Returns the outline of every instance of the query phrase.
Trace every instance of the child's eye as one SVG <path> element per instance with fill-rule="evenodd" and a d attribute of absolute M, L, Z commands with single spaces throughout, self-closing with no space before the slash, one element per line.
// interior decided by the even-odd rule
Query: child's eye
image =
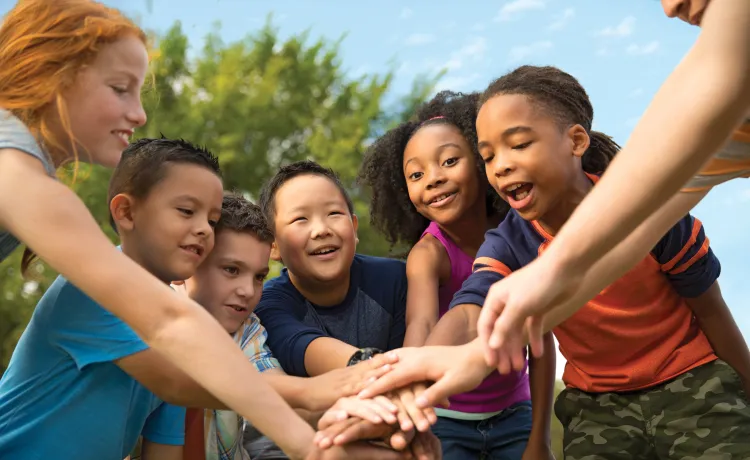
<path fill-rule="evenodd" d="M 342 215 L 344 214 L 340 211 L 333 211 L 328 215 Z"/>
<path fill-rule="evenodd" d="M 528 141 L 530 142 L 527 142 L 513 146 L 512 149 L 517 150 L 522 150 L 527 148 L 528 147 L 532 144 L 532 141 Z"/>
<path fill-rule="evenodd" d="M 120 94 L 124 94 L 128 92 L 128 89 L 123 87 L 115 86 L 111 86 L 111 87 L 115 93 Z"/>
<path fill-rule="evenodd" d="M 304 217 L 298 217 L 294 218 L 291 222 L 294 223 L 305 220 L 307 219 Z"/>
<path fill-rule="evenodd" d="M 415 180 L 414 181 L 418 180 L 422 177 L 423 173 L 421 172 L 415 172 L 411 174 L 407 177 L 411 180 Z"/>
<path fill-rule="evenodd" d="M 177 208 L 178 211 L 183 214 L 187 216 L 191 216 L 195 213 L 192 210 L 184 208 Z"/>
<path fill-rule="evenodd" d="M 224 271 L 233 276 L 235 276 L 239 274 L 239 269 L 236 267 L 230 266 L 228 266 L 223 268 Z"/>
<path fill-rule="evenodd" d="M 449 167 L 454 165 L 458 162 L 458 158 L 450 158 L 446 160 L 445 160 L 443 164 L 444 166 L 448 166 Z"/>
<path fill-rule="evenodd" d="M 483 155 L 482 159 L 485 164 L 491 163 L 490 162 L 494 159 L 494 155 L 489 155 L 485 157 Z"/>
<path fill-rule="evenodd" d="M 266 280 L 267 276 L 268 275 L 260 274 L 258 275 L 256 275 L 256 281 L 260 283 L 262 283 Z"/>
<path fill-rule="evenodd" d="M 208 222 L 211 227 L 211 228 L 215 228 L 217 226 L 218 222 L 219 221 L 213 220 L 209 220 Z"/>

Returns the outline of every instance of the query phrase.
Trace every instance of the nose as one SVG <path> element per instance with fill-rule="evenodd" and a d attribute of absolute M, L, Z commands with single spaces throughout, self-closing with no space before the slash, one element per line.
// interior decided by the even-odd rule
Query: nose
<path fill-rule="evenodd" d="M 311 239 L 323 238 L 330 235 L 331 231 L 325 219 L 314 219 L 311 223 Z"/>
<path fill-rule="evenodd" d="M 496 177 L 502 177 L 506 176 L 512 172 L 515 168 L 515 167 L 508 158 L 502 155 L 496 154 L 495 158 L 493 159 L 492 164 L 488 167 Z"/>
<path fill-rule="evenodd" d="M 135 104 L 131 107 L 126 116 L 129 122 L 135 126 L 133 127 L 139 127 L 144 126 L 147 120 L 147 116 L 139 98 Z"/>
<path fill-rule="evenodd" d="M 236 290 L 236 295 L 242 299 L 246 299 L 254 297 L 254 288 L 255 290 L 254 284 L 251 279 L 251 282 L 246 284 L 240 285 Z"/>
<path fill-rule="evenodd" d="M 665 13 L 668 17 L 673 18 L 679 16 L 681 10 L 683 9 L 685 1 L 683 0 L 661 0 L 662 6 Z"/>
<path fill-rule="evenodd" d="M 427 183 L 427 190 L 432 189 L 436 187 L 445 183 L 446 179 L 442 167 L 432 167 L 428 170 Z"/>
<path fill-rule="evenodd" d="M 193 230 L 193 233 L 198 236 L 203 237 L 213 234 L 213 228 L 211 224 L 208 220 L 204 219 L 195 219 L 195 226 Z"/>

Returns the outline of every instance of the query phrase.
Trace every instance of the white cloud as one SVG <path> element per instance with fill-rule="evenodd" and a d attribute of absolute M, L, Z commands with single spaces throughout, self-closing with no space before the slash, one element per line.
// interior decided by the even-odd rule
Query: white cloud
<path fill-rule="evenodd" d="M 531 44 L 513 47 L 509 53 L 509 59 L 512 61 L 518 61 L 526 59 L 534 55 L 542 53 L 547 50 L 551 49 L 553 45 L 551 41 L 539 41 Z"/>
<path fill-rule="evenodd" d="M 399 16 L 400 19 L 406 19 L 410 18 L 413 14 L 413 10 L 409 9 L 411 8 L 405 7 L 407 8 L 403 8 Z"/>
<path fill-rule="evenodd" d="M 546 8 L 546 0 L 514 0 L 505 4 L 500 10 L 494 20 L 498 22 L 511 21 L 518 13 L 529 10 L 540 10 Z"/>
<path fill-rule="evenodd" d="M 549 30 L 553 31 L 556 30 L 560 30 L 564 28 L 570 21 L 575 15 L 575 10 L 572 8 L 566 8 L 557 20 L 556 20 L 549 26 Z"/>
<path fill-rule="evenodd" d="M 628 46 L 626 50 L 628 54 L 635 55 L 645 55 L 652 54 L 658 50 L 659 46 L 659 42 L 655 40 L 643 45 L 632 44 Z"/>
<path fill-rule="evenodd" d="M 419 46 L 429 44 L 436 40 L 435 36 L 431 34 L 419 33 L 413 33 L 406 38 L 405 43 L 408 46 Z"/>
<path fill-rule="evenodd" d="M 631 35 L 633 33 L 635 22 L 635 18 L 632 16 L 628 16 L 623 19 L 617 26 L 610 26 L 603 29 L 597 32 L 597 35 L 603 36 L 616 37 L 623 37 Z"/>
<path fill-rule="evenodd" d="M 438 66 L 439 69 L 446 68 L 450 71 L 454 71 L 461 68 L 466 60 L 477 61 L 481 60 L 485 55 L 487 48 L 487 42 L 486 38 L 477 36 L 471 39 L 462 47 L 451 54 L 448 61 Z"/>

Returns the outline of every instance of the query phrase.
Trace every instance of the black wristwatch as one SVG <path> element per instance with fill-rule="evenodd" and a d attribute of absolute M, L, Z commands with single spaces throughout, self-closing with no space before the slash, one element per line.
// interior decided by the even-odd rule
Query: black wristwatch
<path fill-rule="evenodd" d="M 369 347 L 358 349 L 352 356 L 351 356 L 346 366 L 352 366 L 364 361 L 371 359 L 376 355 L 384 352 L 377 348 Z"/>

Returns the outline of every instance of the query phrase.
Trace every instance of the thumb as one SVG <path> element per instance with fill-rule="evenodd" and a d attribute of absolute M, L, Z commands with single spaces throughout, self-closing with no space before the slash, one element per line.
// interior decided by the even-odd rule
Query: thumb
<path fill-rule="evenodd" d="M 417 398 L 416 403 L 420 408 L 434 407 L 443 404 L 446 408 L 450 404 L 448 400 L 449 396 L 462 392 L 460 388 L 460 381 L 455 377 L 453 373 L 445 373 L 441 378 L 428 388 Z"/>

